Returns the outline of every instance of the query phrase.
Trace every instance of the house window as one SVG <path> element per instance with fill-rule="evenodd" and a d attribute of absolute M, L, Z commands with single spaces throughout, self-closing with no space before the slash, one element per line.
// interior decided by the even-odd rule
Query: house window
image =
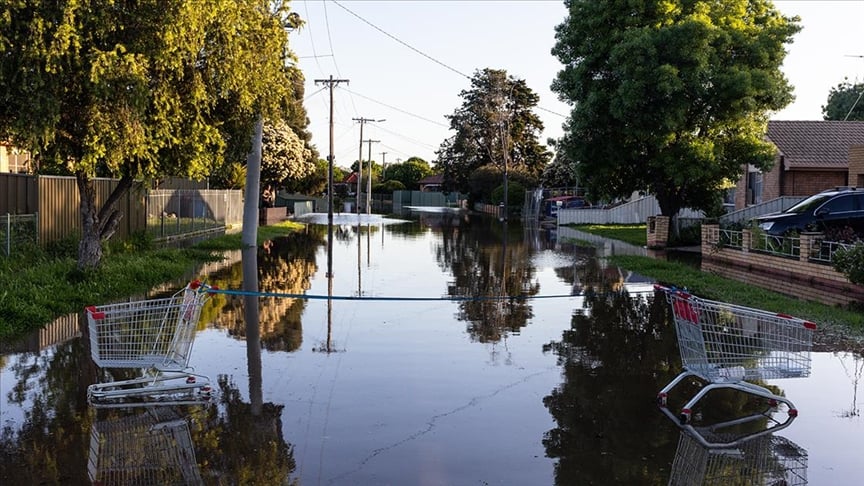
<path fill-rule="evenodd" d="M 748 172 L 746 203 L 748 205 L 758 204 L 762 202 L 763 173 L 756 171 Z"/>

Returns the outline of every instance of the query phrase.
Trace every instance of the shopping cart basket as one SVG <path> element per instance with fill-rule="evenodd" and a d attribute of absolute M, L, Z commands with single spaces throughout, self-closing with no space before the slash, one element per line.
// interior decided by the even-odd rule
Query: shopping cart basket
<path fill-rule="evenodd" d="M 95 421 L 91 429 L 90 446 L 88 461 L 88 476 L 92 483 L 106 486 L 113 485 L 188 485 L 203 484 L 187 420 L 172 409 L 149 409 L 143 414 L 122 416 Z"/>
<path fill-rule="evenodd" d="M 209 287 L 195 280 L 171 297 L 129 302 L 86 308 L 93 362 L 101 368 L 128 368 L 145 370 L 145 377 L 94 384 L 88 388 L 88 398 L 91 404 L 97 407 L 196 403 L 210 399 L 209 378 L 192 373 L 188 363 L 202 306 L 207 301 Z"/>
<path fill-rule="evenodd" d="M 679 417 L 681 424 L 689 423 L 695 404 L 713 389 L 729 388 L 765 398 L 772 409 L 783 403 L 788 409 L 788 421 L 796 417 L 798 412 L 791 401 L 749 381 L 810 376 L 810 353 L 815 324 L 795 317 L 699 298 L 681 290 L 657 286 L 656 290 L 664 292 L 667 300 L 671 304 L 682 363 L 684 370 L 658 394 L 658 404 L 665 409 L 669 391 L 687 377 L 696 377 L 708 383 L 682 407 Z"/>
<path fill-rule="evenodd" d="M 708 448 L 702 444 L 700 438 L 682 430 L 673 463 L 668 486 L 686 486 L 767 485 L 799 486 L 807 484 L 807 474 L 808 460 L 807 451 L 782 436 L 766 435 L 753 438 L 734 447 L 722 448 Z M 711 439 L 720 442 L 729 439 L 721 437 L 715 437 Z"/>

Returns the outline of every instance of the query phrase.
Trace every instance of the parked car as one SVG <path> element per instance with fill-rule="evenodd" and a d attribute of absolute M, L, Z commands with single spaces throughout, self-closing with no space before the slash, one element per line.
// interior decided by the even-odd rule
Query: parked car
<path fill-rule="evenodd" d="M 839 229 L 849 226 L 859 235 L 864 234 L 864 188 L 844 187 L 839 187 L 834 189 L 823 191 L 807 198 L 795 205 L 781 212 L 768 214 L 754 218 L 755 223 L 768 234 L 774 236 L 783 236 L 794 232 L 815 231 L 825 231 L 831 229 Z"/>

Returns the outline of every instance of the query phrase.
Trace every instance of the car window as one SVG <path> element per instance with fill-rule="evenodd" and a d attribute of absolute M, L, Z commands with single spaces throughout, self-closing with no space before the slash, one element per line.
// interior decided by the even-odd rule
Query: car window
<path fill-rule="evenodd" d="M 822 194 L 818 194 L 809 197 L 784 211 L 786 213 L 795 213 L 799 214 L 814 210 L 832 196 Z"/>
<path fill-rule="evenodd" d="M 831 213 L 847 212 L 855 210 L 855 203 L 853 195 L 840 195 L 829 201 L 822 207 L 831 211 Z"/>

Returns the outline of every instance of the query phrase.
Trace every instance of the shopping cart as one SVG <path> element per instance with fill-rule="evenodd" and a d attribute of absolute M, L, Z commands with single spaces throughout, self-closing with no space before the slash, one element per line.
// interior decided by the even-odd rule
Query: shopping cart
<path fill-rule="evenodd" d="M 101 368 L 123 368 L 144 370 L 144 377 L 93 384 L 88 387 L 88 399 L 94 407 L 117 407 L 199 403 L 209 401 L 211 393 L 209 378 L 192 373 L 188 363 L 202 306 L 208 299 L 209 286 L 193 281 L 172 297 L 137 301 L 86 308 L 92 357 L 95 364 Z"/>
<path fill-rule="evenodd" d="M 88 463 L 88 475 L 91 483 L 101 485 L 190 485 L 203 484 L 187 420 L 174 410 L 167 408 L 151 409 L 142 414 L 119 416 L 95 421 L 91 429 Z"/>
<path fill-rule="evenodd" d="M 663 292 L 671 305 L 681 358 L 684 371 L 658 393 L 658 404 L 665 413 L 670 414 L 667 408 L 669 391 L 688 377 L 695 377 L 706 383 L 681 409 L 678 419 L 683 426 L 690 422 L 694 407 L 706 394 L 715 389 L 728 388 L 764 398 L 768 406 L 760 416 L 774 421 L 773 414 L 781 404 L 786 407 L 788 416 L 784 422 L 775 421 L 775 425 L 787 425 L 799 413 L 790 400 L 750 381 L 810 376 L 810 352 L 816 324 L 790 316 L 699 298 L 684 291 L 656 285 L 656 290 Z M 728 423 L 755 421 L 761 417 L 751 416 Z"/>
<path fill-rule="evenodd" d="M 682 430 L 673 463 L 668 486 L 686 486 L 767 485 L 801 486 L 807 484 L 808 455 L 806 451 L 796 444 L 783 437 L 772 435 L 759 436 L 733 447 L 723 448 L 710 448 L 702 445 L 700 438 Z M 722 442 L 729 439 L 722 437 L 713 437 L 712 440 Z"/>

